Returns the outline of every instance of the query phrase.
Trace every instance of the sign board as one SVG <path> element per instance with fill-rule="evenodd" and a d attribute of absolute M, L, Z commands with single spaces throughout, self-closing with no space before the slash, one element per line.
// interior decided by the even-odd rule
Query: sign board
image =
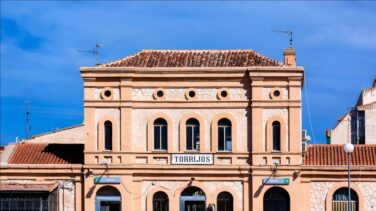
<path fill-rule="evenodd" d="M 171 157 L 171 164 L 176 165 L 213 165 L 213 154 L 172 154 Z"/>
<path fill-rule="evenodd" d="M 268 179 L 263 179 L 263 184 L 266 185 L 289 185 L 290 181 L 290 179 L 288 178 L 266 178 Z"/>
<path fill-rule="evenodd" d="M 121 180 L 121 178 L 119 177 L 107 177 L 95 176 L 94 179 L 94 184 L 120 184 Z"/>

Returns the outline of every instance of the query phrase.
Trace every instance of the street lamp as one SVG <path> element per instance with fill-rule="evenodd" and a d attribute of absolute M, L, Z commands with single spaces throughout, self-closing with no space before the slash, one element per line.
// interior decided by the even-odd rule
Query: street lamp
<path fill-rule="evenodd" d="M 350 143 L 346 143 L 344 146 L 344 150 L 348 155 L 348 211 L 352 210 L 351 209 L 350 200 L 351 200 L 351 196 L 350 179 L 350 166 L 351 154 L 354 150 L 354 145 Z"/>

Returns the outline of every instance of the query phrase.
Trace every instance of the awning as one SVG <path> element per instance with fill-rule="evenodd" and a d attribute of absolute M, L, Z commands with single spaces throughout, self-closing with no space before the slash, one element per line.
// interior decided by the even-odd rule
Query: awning
<path fill-rule="evenodd" d="M 0 192 L 51 192 L 57 188 L 59 184 L 59 183 L 38 184 L 32 183 L 26 183 L 22 184 L 18 183 L 6 183 L 0 182 Z"/>

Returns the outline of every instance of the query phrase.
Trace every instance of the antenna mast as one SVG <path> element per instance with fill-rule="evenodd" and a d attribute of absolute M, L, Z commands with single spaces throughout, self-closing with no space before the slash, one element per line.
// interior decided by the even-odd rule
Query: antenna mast
<path fill-rule="evenodd" d="M 290 40 L 290 48 L 292 48 L 293 44 L 293 32 L 290 30 L 278 30 L 274 29 L 271 31 L 275 32 L 288 34 L 289 38 L 290 36 L 289 42 Z"/>
<path fill-rule="evenodd" d="M 87 53 L 93 54 L 95 56 L 96 60 L 96 64 L 97 66 L 100 65 L 99 58 L 99 49 L 104 46 L 105 45 L 103 45 L 98 42 L 97 41 L 95 48 L 91 50 L 78 50 L 78 52 Z"/>
<path fill-rule="evenodd" d="M 25 119 L 26 121 L 25 134 L 26 132 L 25 137 L 27 139 L 29 139 L 29 132 L 31 131 L 30 120 L 30 116 L 29 118 L 30 113 L 29 108 L 30 110 L 30 104 L 28 103 L 30 103 L 27 99 L 25 102 L 25 109 L 26 119 Z"/>

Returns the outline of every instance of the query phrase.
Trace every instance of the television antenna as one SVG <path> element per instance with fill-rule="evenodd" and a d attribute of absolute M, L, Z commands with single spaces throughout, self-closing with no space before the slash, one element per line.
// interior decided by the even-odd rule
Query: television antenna
<path fill-rule="evenodd" d="M 100 65 L 99 58 L 99 49 L 104 46 L 105 45 L 103 45 L 98 42 L 97 42 L 95 46 L 96 47 L 91 50 L 78 50 L 78 52 L 83 53 L 89 53 L 95 56 L 96 60 L 96 64 L 97 66 Z"/>
<path fill-rule="evenodd" d="M 283 30 L 273 29 L 272 31 L 274 32 L 287 34 L 290 38 L 289 40 L 290 42 L 290 48 L 292 48 L 293 42 L 293 32 L 290 30 Z"/>
<path fill-rule="evenodd" d="M 26 121 L 25 131 L 25 135 L 26 139 L 29 139 L 29 132 L 31 131 L 30 120 L 30 101 L 26 100 L 25 103 L 25 111 L 26 117 L 25 121 Z"/>

